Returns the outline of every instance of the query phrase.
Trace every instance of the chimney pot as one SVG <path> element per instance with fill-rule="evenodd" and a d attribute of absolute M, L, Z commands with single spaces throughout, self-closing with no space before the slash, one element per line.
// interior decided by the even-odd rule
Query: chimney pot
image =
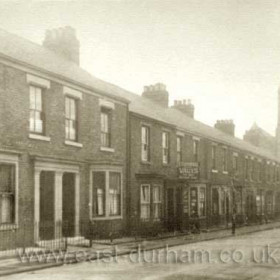
<path fill-rule="evenodd" d="M 45 38 L 43 42 L 43 46 L 47 48 L 61 56 L 79 65 L 79 58 L 80 44 L 76 36 L 76 32 L 75 31 L 72 27 L 68 26 L 64 27 L 50 30 L 46 30 L 45 34 Z"/>

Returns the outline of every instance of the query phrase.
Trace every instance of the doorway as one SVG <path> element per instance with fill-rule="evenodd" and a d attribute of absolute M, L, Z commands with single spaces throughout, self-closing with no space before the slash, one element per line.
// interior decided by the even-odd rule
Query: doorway
<path fill-rule="evenodd" d="M 64 237 L 71 237 L 75 236 L 75 178 L 76 174 L 74 173 L 65 173 L 63 174 L 62 187 L 62 219 L 63 223 L 62 228 L 62 233 Z"/>
<path fill-rule="evenodd" d="M 55 176 L 55 172 L 49 171 L 42 171 L 40 175 L 40 213 L 39 232 L 39 236 L 40 240 L 47 240 L 54 239 L 55 228 L 54 213 L 54 192 Z"/>

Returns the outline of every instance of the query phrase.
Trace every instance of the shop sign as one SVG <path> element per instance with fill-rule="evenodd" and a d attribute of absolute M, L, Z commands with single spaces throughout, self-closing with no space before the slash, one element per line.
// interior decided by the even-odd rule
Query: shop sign
<path fill-rule="evenodd" d="M 184 162 L 186 163 L 181 163 L 179 167 L 178 168 L 179 177 L 180 179 L 184 179 L 197 180 L 199 176 L 199 166 L 198 162 Z"/>

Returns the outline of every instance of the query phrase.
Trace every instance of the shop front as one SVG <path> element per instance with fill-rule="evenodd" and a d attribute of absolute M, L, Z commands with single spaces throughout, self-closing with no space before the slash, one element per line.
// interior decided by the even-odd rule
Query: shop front
<path fill-rule="evenodd" d="M 191 163 L 182 163 L 178 169 L 178 178 L 166 181 L 166 208 L 167 226 L 168 230 L 181 231 L 200 231 L 201 227 L 206 227 L 206 189 L 206 182 L 199 181 L 199 165 L 195 162 Z"/>

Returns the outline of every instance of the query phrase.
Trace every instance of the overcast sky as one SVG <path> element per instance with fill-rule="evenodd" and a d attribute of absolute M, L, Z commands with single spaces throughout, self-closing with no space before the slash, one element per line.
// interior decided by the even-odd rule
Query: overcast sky
<path fill-rule="evenodd" d="M 254 122 L 274 135 L 277 122 L 277 93 L 280 82 L 280 0 L 173 0 L 147 1 L 143 0 L 119 1 L 98 0 L 94 1 L 6 1 L 0 0 L 0 27 L 38 43 L 43 40 L 45 30 L 68 25 L 75 28 L 81 44 L 81 66 L 96 76 L 125 88 L 141 95 L 143 86 L 159 82 L 165 83 L 170 95 L 170 105 L 176 99 L 192 99 L 195 106 L 195 118 L 208 124 L 213 125 L 217 119 L 233 119 L 236 125 L 236 135 L 242 137 L 245 130 L 250 128 Z"/>

